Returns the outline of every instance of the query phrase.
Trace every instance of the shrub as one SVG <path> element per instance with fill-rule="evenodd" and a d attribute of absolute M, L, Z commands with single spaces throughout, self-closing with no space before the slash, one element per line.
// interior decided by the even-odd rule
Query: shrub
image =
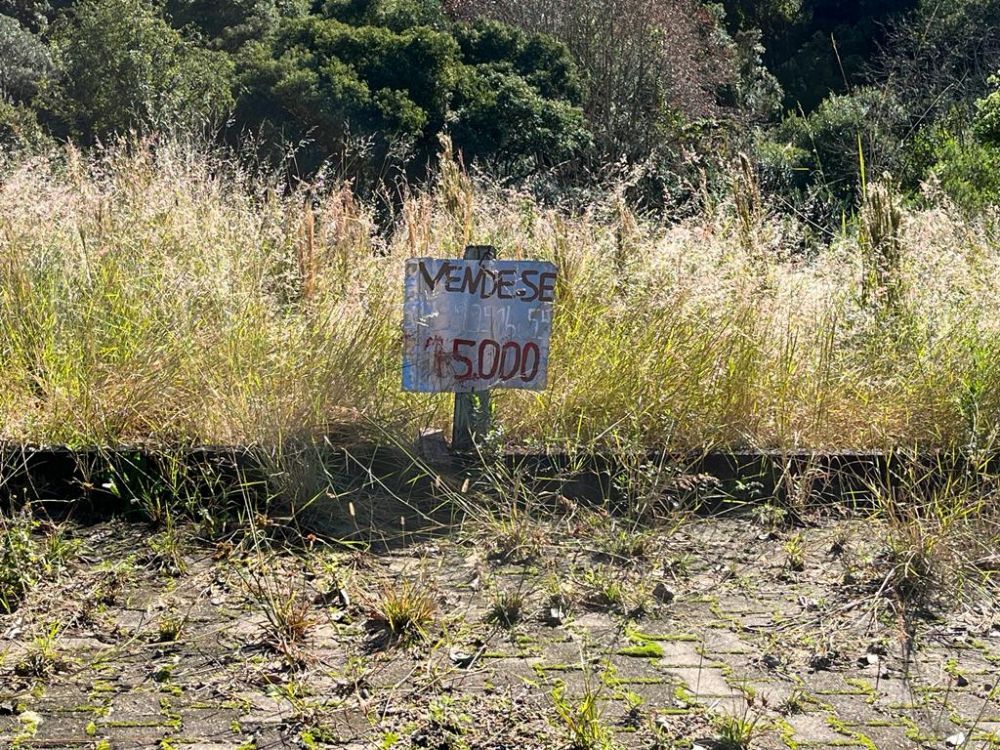
<path fill-rule="evenodd" d="M 232 108 L 232 64 L 225 55 L 201 48 L 186 40 L 160 17 L 148 0 L 85 0 L 59 17 L 53 26 L 53 46 L 57 56 L 59 79 L 43 96 L 43 103 L 65 132 L 88 141 L 134 130 L 144 132 L 154 127 L 197 126 L 212 122 Z"/>
<path fill-rule="evenodd" d="M 195 30 L 203 37 L 212 41 L 214 46 L 229 50 L 235 50 L 250 39 L 259 39 L 274 31 L 282 18 L 299 16 L 308 13 L 310 3 L 306 0 L 167 0 L 165 6 L 166 14 L 174 28 Z"/>
<path fill-rule="evenodd" d="M 5 50 L 0 57 L 0 94 L 5 94 L 19 101 L 28 101 L 36 93 L 39 83 L 49 76 L 52 65 L 51 57 L 43 42 L 11 17 L 0 15 L 0 49 Z"/>
<path fill-rule="evenodd" d="M 935 160 L 929 169 L 929 174 L 935 178 L 943 192 L 960 207 L 968 211 L 978 211 L 986 206 L 1000 203 L 1000 147 L 991 143 L 984 143 L 967 131 L 954 133 L 938 131 L 933 154 Z"/>
<path fill-rule="evenodd" d="M 34 112 L 31 108 L 0 98 L 0 151 L 6 151 L 11 153 L 25 151 L 39 151 L 52 144 L 50 139 L 38 121 Z"/>
<path fill-rule="evenodd" d="M 904 22 L 895 24 L 890 30 L 885 52 L 879 62 L 880 76 L 891 84 L 899 99 L 906 102 L 915 122 L 933 122 L 950 111 L 957 105 L 963 106 L 990 91 L 989 77 L 1000 68 L 1000 37 L 997 33 L 997 26 L 1000 21 L 1000 0 L 918 0 L 914 11 Z"/>
<path fill-rule="evenodd" d="M 545 165 L 551 165 L 583 152 L 590 143 L 590 135 L 585 127 L 580 110 L 562 101 L 544 98 L 520 76 L 480 67 L 468 69 L 452 128 L 454 139 L 468 156 L 484 158 L 499 173 L 526 173 Z"/>
<path fill-rule="evenodd" d="M 398 33 L 415 26 L 426 26 L 446 31 L 450 24 L 442 9 L 440 0 L 326 0 L 322 5 L 322 14 L 326 16 L 354 26 L 372 25 L 386 27 Z"/>
<path fill-rule="evenodd" d="M 850 95 L 830 95 L 813 112 L 804 116 L 800 114 L 788 116 L 776 130 L 773 139 L 790 147 L 789 155 L 793 158 L 792 167 L 799 187 L 819 185 L 831 196 L 852 202 L 856 199 L 860 181 L 859 142 L 865 150 L 865 159 L 887 147 L 886 141 L 892 138 L 891 130 L 879 130 L 879 122 L 887 120 L 883 112 L 893 107 L 892 103 L 883 92 L 873 88 L 863 88 Z"/>
<path fill-rule="evenodd" d="M 550 34 L 566 44 L 579 64 L 586 82 L 585 113 L 600 155 L 612 161 L 624 156 L 630 161 L 641 161 L 657 150 L 664 136 L 676 137 L 676 117 L 689 122 L 718 117 L 717 97 L 721 88 L 734 80 L 736 72 L 731 48 L 714 12 L 692 0 L 539 0 L 452 0 L 448 5 L 454 16 L 465 19 L 493 18 L 529 31 Z"/>
<path fill-rule="evenodd" d="M 1000 76 L 994 75 L 989 78 L 989 84 L 994 90 L 975 102 L 976 113 L 973 124 L 974 131 L 977 137 L 985 143 L 996 146 L 1000 145 Z"/>
<path fill-rule="evenodd" d="M 52 3 L 47 0 L 0 0 L 0 14 L 17 20 L 21 25 L 33 32 L 44 28 L 50 20 L 53 13 Z M 57 6 L 65 4 L 67 0 L 55 0 Z"/>
<path fill-rule="evenodd" d="M 572 103 L 579 93 L 575 69 L 564 48 L 552 41 L 495 25 L 469 30 L 438 30 L 439 24 L 410 26 L 395 32 L 399 18 L 388 4 L 327 3 L 328 18 L 316 16 L 284 22 L 271 42 L 254 45 L 243 58 L 240 77 L 245 93 L 239 105 L 240 121 L 246 126 L 263 127 L 270 137 L 310 142 L 298 156 L 305 169 L 344 151 L 353 137 L 371 138 L 375 147 L 370 163 L 376 165 L 392 157 L 401 163 L 409 155 L 429 156 L 437 143 L 435 136 L 450 126 L 457 145 L 472 158 L 490 159 L 508 170 L 526 163 L 528 170 L 572 155 L 590 143 L 580 112 Z"/>

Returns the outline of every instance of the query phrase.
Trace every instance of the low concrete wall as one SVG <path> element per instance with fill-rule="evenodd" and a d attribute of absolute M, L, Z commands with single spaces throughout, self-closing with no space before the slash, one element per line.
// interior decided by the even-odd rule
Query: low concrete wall
<path fill-rule="evenodd" d="M 906 489 L 925 494 L 963 477 L 973 479 L 1000 472 L 1000 457 L 977 461 L 962 453 L 856 452 L 841 453 L 718 451 L 696 454 L 651 453 L 628 457 L 597 453 L 578 455 L 508 450 L 495 468 L 540 493 L 594 502 L 627 503 L 630 493 L 646 492 L 661 495 L 665 501 L 686 502 L 693 498 L 708 506 L 766 500 L 869 504 L 875 493 Z M 439 494 L 440 478 L 453 487 L 483 470 L 478 460 L 462 457 L 440 458 L 430 467 L 405 451 L 372 445 L 308 447 L 306 464 L 289 448 L 280 455 L 262 448 L 207 446 L 168 451 L 137 447 L 71 449 L 63 447 L 2 444 L 0 448 L 0 503 L 41 502 L 51 506 L 70 505 L 85 511 L 104 513 L 127 510 L 135 493 L 169 496 L 180 488 L 191 496 L 219 497 L 228 493 L 254 498 L 279 492 L 288 466 L 300 466 L 345 484 L 372 485 L 407 494 Z"/>

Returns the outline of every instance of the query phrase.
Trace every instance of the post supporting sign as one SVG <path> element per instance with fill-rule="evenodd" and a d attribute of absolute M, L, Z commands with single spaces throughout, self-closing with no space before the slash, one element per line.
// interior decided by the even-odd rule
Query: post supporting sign
<path fill-rule="evenodd" d="M 453 448 L 460 450 L 470 448 L 473 440 L 489 429 L 489 391 L 494 388 L 545 389 L 556 277 L 555 265 L 547 262 L 518 260 L 497 260 L 493 248 L 486 246 L 468 246 L 463 259 L 416 258 L 407 260 L 405 274 L 403 388 L 413 392 L 456 392 Z"/>

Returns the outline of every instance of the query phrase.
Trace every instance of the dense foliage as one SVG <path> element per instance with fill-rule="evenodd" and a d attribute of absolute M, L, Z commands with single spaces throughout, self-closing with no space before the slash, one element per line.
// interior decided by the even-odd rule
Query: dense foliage
<path fill-rule="evenodd" d="M 7 150 L 38 149 L 56 138 L 87 145 L 121 135 L 193 129 L 230 142 L 252 142 L 266 160 L 281 162 L 298 177 L 308 177 L 327 164 L 362 189 L 379 189 L 400 174 L 419 177 L 436 157 L 441 136 L 447 134 L 467 164 L 563 197 L 599 183 L 624 184 L 631 197 L 659 209 L 703 202 L 719 187 L 729 185 L 739 153 L 748 156 L 762 188 L 780 206 L 794 206 L 822 228 L 858 210 L 864 178 L 887 174 L 898 188 L 914 196 L 930 182 L 967 210 L 993 204 L 1000 191 L 1000 25 L 1000 0 L 721 0 L 266 0 L 0 0 L 0 145 Z"/>
<path fill-rule="evenodd" d="M 310 140 L 308 163 L 312 165 L 331 153 L 342 153 L 358 135 L 373 140 L 377 160 L 432 153 L 437 147 L 435 135 L 449 129 L 470 158 L 481 158 L 514 170 L 531 169 L 570 157 L 586 147 L 590 138 L 576 103 L 580 88 L 572 59 L 564 48 L 552 40 L 493 23 L 451 28 L 442 14 L 393 12 L 375 3 L 362 11 L 353 5 L 328 3 L 325 13 L 283 21 L 267 41 L 250 44 L 241 59 L 239 121 L 247 126 L 264 128 L 271 143 L 279 136 L 296 141 Z"/>

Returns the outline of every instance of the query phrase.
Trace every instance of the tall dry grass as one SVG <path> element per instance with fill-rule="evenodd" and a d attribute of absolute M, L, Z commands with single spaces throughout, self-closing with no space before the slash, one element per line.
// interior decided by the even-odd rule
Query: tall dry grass
<path fill-rule="evenodd" d="M 545 393 L 501 392 L 496 401 L 506 440 L 693 447 L 846 448 L 983 445 L 993 439 L 998 414 L 1000 274 L 996 216 L 967 221 L 933 195 L 925 209 L 904 209 L 894 250 L 892 306 L 872 304 L 865 258 L 865 235 L 850 225 L 827 246 L 804 254 L 797 251 L 804 233 L 793 217 L 775 214 L 755 200 L 752 218 L 737 194 L 713 203 L 694 219 L 668 224 L 637 218 L 616 193 L 574 212 L 541 206 L 529 196 L 471 180 L 450 162 L 430 188 L 412 188 L 401 203 L 392 233 L 378 233 L 372 210 L 341 183 L 288 190 L 209 149 L 167 141 L 125 144 L 85 155 L 71 148 L 41 156 L 9 159 L 0 172 L 0 433 L 3 439 L 50 443 L 267 443 L 377 426 L 406 436 L 427 425 L 448 426 L 449 396 L 400 392 L 402 273 L 404 258 L 417 255 L 458 256 L 465 242 L 496 244 L 502 257 L 551 259 L 560 271 L 549 386 Z"/>

